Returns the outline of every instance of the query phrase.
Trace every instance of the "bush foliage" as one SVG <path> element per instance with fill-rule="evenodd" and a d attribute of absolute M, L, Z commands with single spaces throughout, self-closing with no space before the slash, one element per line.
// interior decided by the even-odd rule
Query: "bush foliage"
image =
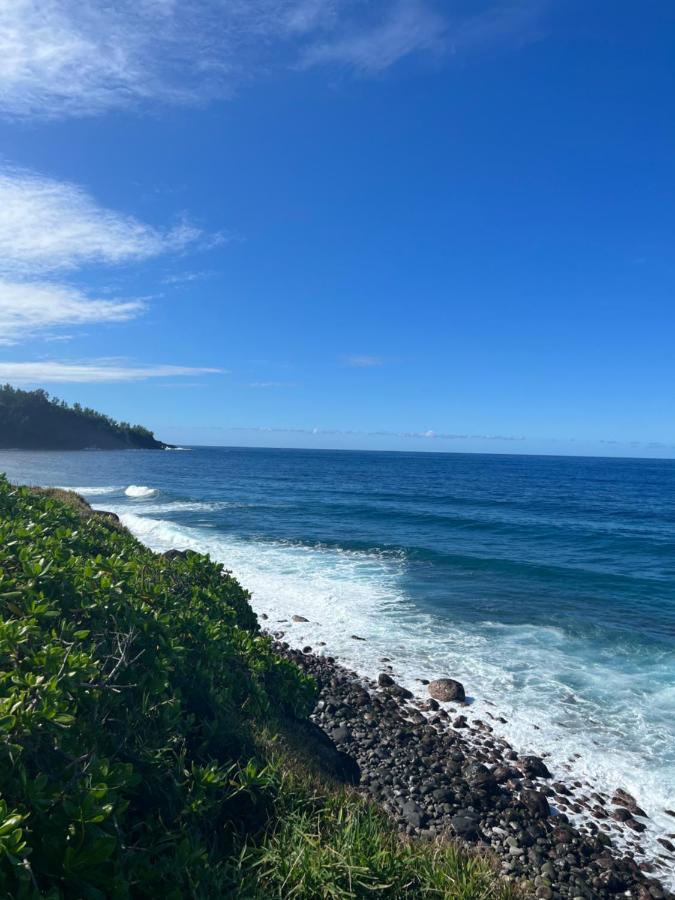
<path fill-rule="evenodd" d="M 133 537 L 97 516 L 84 519 L 75 510 L 50 498 L 12 487 L 3 479 L 0 485 L 0 891 L 20 898 L 48 888 L 51 896 L 183 896 L 209 856 L 227 856 L 240 833 L 252 834 L 265 825 L 268 801 L 264 771 L 247 760 L 253 749 L 249 723 L 286 711 L 300 715 L 308 711 L 313 688 L 293 665 L 273 654 L 269 639 L 260 634 L 245 591 L 219 566 L 196 554 L 170 560 L 147 551 Z"/>

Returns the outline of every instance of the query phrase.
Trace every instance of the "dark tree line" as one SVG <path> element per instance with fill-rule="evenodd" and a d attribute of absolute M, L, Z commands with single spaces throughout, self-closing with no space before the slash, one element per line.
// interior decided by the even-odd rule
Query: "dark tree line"
<path fill-rule="evenodd" d="M 7 384 L 0 388 L 0 448 L 23 449 L 163 449 L 166 445 L 156 440 L 153 433 L 145 427 L 117 421 L 95 410 L 76 403 L 71 406 L 64 401 L 49 395 L 45 390 L 24 391 Z"/>

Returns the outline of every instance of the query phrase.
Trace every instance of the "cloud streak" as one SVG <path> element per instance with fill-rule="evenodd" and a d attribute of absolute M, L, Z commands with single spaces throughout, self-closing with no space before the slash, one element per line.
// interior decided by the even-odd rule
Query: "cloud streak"
<path fill-rule="evenodd" d="M 101 205 L 78 185 L 45 177 L 33 171 L 0 166 L 0 345 L 16 343 L 23 338 L 50 335 L 58 328 L 88 324 L 126 321 L 140 315 L 146 308 L 140 299 L 101 299 L 89 296 L 79 288 L 51 280 L 54 273 L 75 271 L 87 266 L 113 266 L 140 262 L 167 253 L 181 253 L 190 245 L 213 245 L 223 239 L 218 235 L 208 235 L 185 221 L 170 229 L 157 228 Z"/>
<path fill-rule="evenodd" d="M 48 334 L 54 329 L 64 326 L 126 321 L 139 315 L 145 308 L 143 302 L 138 300 L 121 301 L 92 299 L 83 294 L 79 289 L 59 284 L 32 282 L 11 282 L 0 278 L 0 345 L 12 345 L 25 338 Z"/>
<path fill-rule="evenodd" d="M 479 12 L 457 17 L 439 0 L 381 0 L 368 4 L 358 0 L 192 0 L 191 4 L 165 0 L 92 0 L 85 4 L 69 0 L 0 0 L 0 110 L 5 116 L 54 118 L 89 115 L 145 102 L 192 103 L 228 96 L 243 82 L 283 68 L 336 67 L 367 75 L 380 73 L 416 53 L 469 52 L 501 42 L 521 42 L 537 34 L 533 26 L 547 0 L 490 0 Z"/>
<path fill-rule="evenodd" d="M 241 426 L 227 429 L 233 431 L 244 431 L 262 433 L 299 434 L 317 436 L 348 436 L 402 438 L 407 439 L 420 439 L 430 441 L 451 441 L 474 440 L 499 441 L 511 442 L 527 440 L 524 436 L 517 436 L 493 434 L 460 434 L 434 431 L 430 430 L 418 432 L 412 431 L 376 431 L 291 427 L 254 426 L 250 427 Z"/>
<path fill-rule="evenodd" d="M 89 264 L 116 264 L 139 261 L 170 251 L 181 250 L 201 237 L 201 231 L 185 222 L 165 232 L 100 205 L 78 185 L 47 178 L 30 171 L 6 168 L 0 171 L 0 272 L 15 275 L 33 275 L 60 270 L 70 270 Z"/>
<path fill-rule="evenodd" d="M 300 68 L 332 64 L 364 74 L 376 74 L 384 71 L 410 55 L 425 51 L 442 52 L 448 24 L 447 20 L 426 3 L 403 0 L 392 5 L 378 21 L 365 27 L 356 21 L 343 32 L 319 41 L 305 51 L 299 64 Z"/>
<path fill-rule="evenodd" d="M 344 365 L 355 368 L 365 368 L 378 367 L 384 365 L 384 359 L 380 357 L 371 355 L 352 355 L 344 358 Z"/>
<path fill-rule="evenodd" d="M 103 359 L 79 362 L 51 361 L 21 362 L 8 362 L 0 361 L 0 381 L 10 381 L 16 384 L 83 383 L 111 383 L 144 381 L 150 379 L 181 376 L 195 376 L 207 374 L 224 374 L 224 370 L 215 368 L 191 367 L 172 365 L 128 364 L 119 361 Z"/>

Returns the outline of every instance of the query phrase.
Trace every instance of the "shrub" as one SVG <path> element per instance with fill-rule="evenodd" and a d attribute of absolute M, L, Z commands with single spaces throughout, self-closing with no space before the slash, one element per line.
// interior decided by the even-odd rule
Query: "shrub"
<path fill-rule="evenodd" d="M 54 897 L 182 896 L 199 888 L 200 871 L 230 852 L 242 834 L 253 835 L 265 826 L 273 787 L 261 762 L 246 762 L 255 752 L 249 725 L 284 713 L 303 715 L 310 709 L 313 687 L 296 668 L 273 653 L 270 640 L 260 633 L 246 593 L 222 567 L 195 553 L 171 560 L 151 553 L 127 533 L 97 516 L 84 517 L 68 505 L 0 480 L 0 886 L 0 891 L 19 898 L 47 891 Z"/>

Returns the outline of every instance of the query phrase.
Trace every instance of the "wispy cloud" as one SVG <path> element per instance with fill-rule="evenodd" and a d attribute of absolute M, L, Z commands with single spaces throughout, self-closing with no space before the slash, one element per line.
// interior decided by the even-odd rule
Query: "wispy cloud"
<path fill-rule="evenodd" d="M 448 25 L 447 19 L 428 4 L 414 0 L 401 0 L 387 6 L 375 22 L 365 25 L 359 21 L 354 21 L 341 33 L 333 34 L 307 48 L 302 56 L 300 67 L 305 68 L 318 65 L 335 64 L 366 74 L 382 72 L 411 54 L 426 51 L 440 52 L 443 48 Z"/>
<path fill-rule="evenodd" d="M 293 427 L 258 426 L 242 427 L 233 427 L 225 430 L 265 433 L 300 434 L 318 436 L 345 436 L 378 437 L 413 439 L 432 441 L 459 441 L 470 440 L 500 441 L 510 442 L 527 440 L 524 436 L 492 434 L 466 434 L 439 432 L 433 430 L 419 431 L 398 431 L 382 430 L 378 431 Z"/>
<path fill-rule="evenodd" d="M 0 0 L 0 110 L 10 117 L 89 115 L 150 100 L 164 102 L 203 102 L 214 97 L 228 96 L 240 83 L 276 69 L 339 66 L 363 74 L 379 73 L 414 53 L 471 50 L 500 41 L 523 41 L 533 34 L 532 23 L 547 0 L 487 0 L 478 12 L 458 16 L 440 0 L 296 0 L 193 0 L 188 4 L 169 0 L 91 0 L 85 4 L 70 0 Z"/>
<path fill-rule="evenodd" d="M 248 384 L 249 387 L 255 389 L 274 389 L 295 386 L 295 382 L 285 381 L 255 381 Z"/>
<path fill-rule="evenodd" d="M 180 250 L 201 237 L 203 232 L 184 221 L 172 229 L 163 231 L 97 204 L 95 200 L 77 185 L 52 179 L 24 170 L 6 168 L 0 171 L 0 271 L 6 274 L 34 276 L 45 272 L 72 269 L 88 264 L 115 264 L 143 260 L 168 251 Z"/>
<path fill-rule="evenodd" d="M 103 359 L 78 362 L 55 361 L 9 362 L 0 361 L 0 381 L 8 381 L 18 384 L 82 383 L 134 382 L 158 378 L 224 373 L 222 369 L 171 365 L 127 364 L 119 361 Z"/>
<path fill-rule="evenodd" d="M 124 263 L 138 263 L 161 254 L 181 253 L 190 245 L 211 243 L 220 236 L 208 236 L 185 220 L 168 229 L 160 229 L 103 206 L 78 185 L 49 178 L 27 170 L 0 166 L 0 344 L 15 343 L 23 338 L 48 335 L 52 337 L 55 328 L 103 322 L 122 322 L 144 312 L 145 303 L 139 298 L 103 299 L 88 296 L 81 288 L 54 282 L 51 276 L 58 272 L 71 272 L 93 265 L 115 266 Z"/>
<path fill-rule="evenodd" d="M 74 287 L 46 282 L 11 282 L 0 278 L 0 345 L 14 344 L 20 340 L 37 335 L 50 335 L 53 329 L 65 326 L 110 322 L 121 322 L 136 317 L 144 308 L 143 302 L 138 300 L 118 301 L 91 299 Z"/>
<path fill-rule="evenodd" d="M 384 360 L 382 357 L 370 355 L 352 355 L 344 358 L 343 362 L 347 367 L 363 368 L 376 367 L 384 365 Z"/>

